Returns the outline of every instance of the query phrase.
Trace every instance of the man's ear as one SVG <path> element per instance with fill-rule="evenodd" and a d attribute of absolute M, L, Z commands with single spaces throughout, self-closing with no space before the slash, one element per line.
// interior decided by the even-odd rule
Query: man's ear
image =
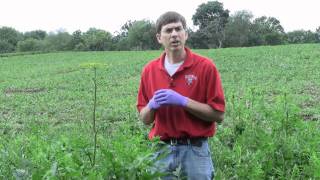
<path fill-rule="evenodd" d="M 158 43 L 162 44 L 161 43 L 161 35 L 158 33 L 157 32 L 156 36 Z"/>
<path fill-rule="evenodd" d="M 186 32 L 185 35 L 185 40 L 187 40 L 189 36 L 188 37 L 188 32 Z"/>

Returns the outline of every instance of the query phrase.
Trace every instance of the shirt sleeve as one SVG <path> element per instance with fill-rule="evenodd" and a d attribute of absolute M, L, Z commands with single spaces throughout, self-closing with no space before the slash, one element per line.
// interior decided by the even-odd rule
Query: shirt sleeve
<path fill-rule="evenodd" d="M 213 108 L 214 109 L 223 112 L 225 112 L 225 101 L 224 94 L 220 77 L 219 73 L 215 65 L 213 63 L 209 69 L 208 68 L 207 79 L 208 84 L 207 91 L 207 104 Z"/>
<path fill-rule="evenodd" d="M 147 96 L 146 89 L 145 85 L 146 87 L 146 74 L 145 69 L 144 69 L 141 74 L 141 76 L 139 88 L 137 98 L 137 106 L 136 104 L 138 112 L 140 112 L 142 108 L 146 106 L 149 101 L 148 97 Z"/>

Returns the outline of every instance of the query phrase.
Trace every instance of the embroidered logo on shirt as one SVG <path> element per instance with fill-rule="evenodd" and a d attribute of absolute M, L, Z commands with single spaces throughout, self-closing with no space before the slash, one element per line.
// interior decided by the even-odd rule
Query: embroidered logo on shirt
<path fill-rule="evenodd" d="M 189 84 L 189 86 L 194 82 L 192 81 L 197 80 L 197 77 L 195 75 L 191 74 L 187 75 L 185 75 L 185 78 L 188 86 Z"/>

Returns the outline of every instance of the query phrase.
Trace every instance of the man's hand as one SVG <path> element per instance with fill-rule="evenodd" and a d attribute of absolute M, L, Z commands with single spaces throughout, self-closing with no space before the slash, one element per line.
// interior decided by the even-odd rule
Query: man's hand
<path fill-rule="evenodd" d="M 155 96 L 154 95 L 150 101 L 149 100 L 148 106 L 150 109 L 155 110 L 159 108 L 161 106 L 154 100 Z"/>
<path fill-rule="evenodd" d="M 173 90 L 169 89 L 161 89 L 157 91 L 156 90 L 154 97 L 153 97 L 155 102 L 161 106 L 164 105 L 177 105 L 185 107 L 186 106 L 188 102 L 188 98 L 185 97 L 178 93 Z"/>

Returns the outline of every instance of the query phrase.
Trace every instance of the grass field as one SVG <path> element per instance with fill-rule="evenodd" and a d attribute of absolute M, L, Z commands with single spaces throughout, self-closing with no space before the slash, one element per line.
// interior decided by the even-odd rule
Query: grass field
<path fill-rule="evenodd" d="M 139 122 L 135 105 L 141 69 L 149 60 L 157 57 L 161 51 L 143 51 L 139 52 L 70 52 L 0 57 L 0 179 L 77 179 L 81 178 L 96 179 L 153 179 L 159 175 L 151 173 L 150 168 L 154 144 L 145 139 L 149 129 Z M 195 50 L 199 54 L 212 58 L 221 73 L 227 104 L 225 120 L 218 128 L 217 135 L 209 140 L 215 165 L 216 179 L 320 179 L 320 44 L 308 44 L 303 45 L 270 46 L 247 48 L 234 48 L 211 50 Z M 94 84 L 93 83 L 94 71 L 89 68 L 81 68 L 80 65 L 88 63 L 99 63 L 107 65 L 97 69 L 97 106 L 96 113 L 98 134 L 96 159 L 94 162 L 94 135 L 92 127 Z"/>

